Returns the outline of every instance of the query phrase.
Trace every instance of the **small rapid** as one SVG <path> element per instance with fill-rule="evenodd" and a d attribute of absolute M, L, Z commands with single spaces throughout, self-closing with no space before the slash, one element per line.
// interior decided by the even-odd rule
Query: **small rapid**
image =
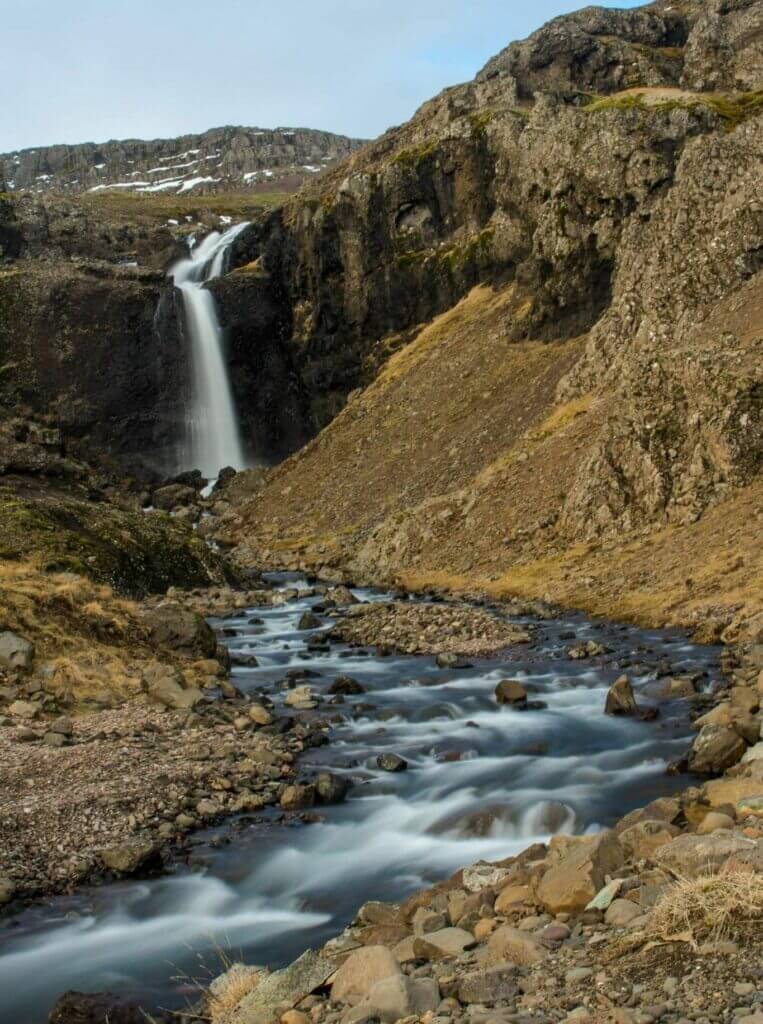
<path fill-rule="evenodd" d="M 719 650 L 694 646 L 678 633 L 642 630 L 574 617 L 549 621 L 515 620 L 534 629 L 534 642 L 494 659 L 475 659 L 469 668 L 440 669 L 430 656 L 387 655 L 333 643 L 328 651 L 312 649 L 334 620 L 321 615 L 319 628 L 299 630 L 299 618 L 322 600 L 300 582 L 301 592 L 282 606 L 248 609 L 226 620 L 211 620 L 232 653 L 256 654 L 257 667 L 235 666 L 232 679 L 243 692 L 272 699 L 279 714 L 285 712 L 285 672 L 298 667 L 311 673 L 306 681 L 324 699 L 316 713 L 330 730 L 330 744 L 305 752 L 301 774 L 328 768 L 349 777 L 354 786 L 346 803 L 322 809 L 311 823 L 273 811 L 242 817 L 193 837 L 190 862 L 176 864 L 173 874 L 156 879 L 117 883 L 27 909 L 0 927 L 0 986 L 8 1019 L 44 1022 L 55 999 L 64 989 L 126 991 L 144 999 L 147 1007 L 180 1007 L 197 996 L 198 987 L 221 970 L 220 955 L 278 967 L 339 932 L 367 899 L 396 900 L 480 859 L 500 860 L 558 832 L 586 832 L 608 826 L 631 809 L 687 784 L 665 773 L 666 765 L 686 750 L 689 727 L 686 704 L 662 701 L 657 722 L 607 717 L 603 712 L 606 690 L 625 668 L 641 700 L 655 689 L 657 673 L 714 672 Z M 546 708 L 521 712 L 495 703 L 494 685 L 507 676 L 520 680 Z M 607 655 L 594 661 L 570 660 L 568 646 L 590 640 L 605 644 Z M 364 692 L 337 700 L 325 692 L 339 674 L 358 680 Z M 408 770 L 393 775 L 377 768 L 377 756 L 392 751 L 408 760 Z M 384 593 L 357 590 L 359 600 L 386 600 Z M 34 986 L 18 985 L 18 978 L 35 978 Z"/>
<path fill-rule="evenodd" d="M 193 384 L 193 396 L 187 420 L 186 439 L 180 466 L 181 470 L 200 469 L 203 476 L 209 479 L 215 478 L 223 467 L 230 466 L 237 470 L 246 469 L 246 459 L 240 433 L 237 413 L 224 353 L 223 337 L 213 295 L 204 285 L 225 272 L 230 246 L 248 225 L 246 221 L 222 233 L 212 232 L 192 251 L 190 257 L 175 264 L 168 272 L 182 297 L 185 325 L 188 336 Z"/>

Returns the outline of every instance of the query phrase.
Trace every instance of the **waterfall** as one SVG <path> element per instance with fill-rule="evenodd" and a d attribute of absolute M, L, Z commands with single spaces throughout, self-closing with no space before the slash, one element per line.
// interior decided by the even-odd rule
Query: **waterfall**
<path fill-rule="evenodd" d="M 187 433 L 182 469 L 200 469 L 204 477 L 213 480 L 224 466 L 231 466 L 238 470 L 245 468 L 246 464 L 233 395 L 223 350 L 223 337 L 213 296 L 204 284 L 225 272 L 228 249 L 235 239 L 249 224 L 245 222 L 222 233 L 212 232 L 192 252 L 189 258 L 176 263 L 168 272 L 182 297 L 185 325 L 190 346 L 193 381 L 193 395 L 187 419 Z"/>

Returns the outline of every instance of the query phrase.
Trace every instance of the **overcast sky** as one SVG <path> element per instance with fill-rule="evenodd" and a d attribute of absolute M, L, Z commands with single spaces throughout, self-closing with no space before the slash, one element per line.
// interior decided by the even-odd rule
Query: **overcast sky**
<path fill-rule="evenodd" d="M 324 129 L 369 138 L 408 118 L 418 105 L 445 86 L 469 79 L 493 55 L 513 39 L 522 38 L 551 17 L 584 5 L 583 0 L 270 0 L 30 0 L 4 5 L 0 30 L 5 96 L 0 108 L 0 151 L 64 142 L 103 141 L 111 138 L 172 136 L 229 123 L 263 127 L 302 126 Z M 604 1 L 604 6 L 637 6 L 632 0 Z"/>

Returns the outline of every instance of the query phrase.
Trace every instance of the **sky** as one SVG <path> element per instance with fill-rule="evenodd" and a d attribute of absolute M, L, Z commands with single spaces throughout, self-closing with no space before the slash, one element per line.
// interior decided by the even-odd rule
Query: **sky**
<path fill-rule="evenodd" d="M 409 118 L 419 105 L 445 87 L 472 78 L 485 62 L 512 40 L 524 37 L 550 18 L 585 5 L 583 0 L 226 0 L 27 0 L 2 5 L 3 80 L 7 88 L 0 109 L 0 151 L 61 143 L 173 136 L 227 124 L 263 127 L 313 127 L 368 139 Z M 604 7 L 633 7 L 638 0 L 600 1 Z"/>

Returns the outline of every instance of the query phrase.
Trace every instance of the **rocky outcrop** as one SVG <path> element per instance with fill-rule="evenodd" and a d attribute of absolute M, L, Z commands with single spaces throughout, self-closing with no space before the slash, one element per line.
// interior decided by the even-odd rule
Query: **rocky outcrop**
<path fill-rule="evenodd" d="M 167 139 L 115 141 L 41 147 L 0 154 L 0 177 L 11 191 L 29 190 L 38 193 L 65 190 L 69 195 L 87 191 L 122 190 L 159 194 L 220 191 L 266 186 L 269 190 L 294 189 L 295 185 L 349 154 L 361 145 L 361 141 L 323 131 L 301 128 L 261 129 L 226 125 L 203 133 Z"/>

